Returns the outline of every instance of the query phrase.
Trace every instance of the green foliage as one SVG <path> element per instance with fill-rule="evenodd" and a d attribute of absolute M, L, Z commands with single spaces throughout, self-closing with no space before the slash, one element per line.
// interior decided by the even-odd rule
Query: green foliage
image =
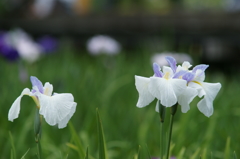
<path fill-rule="evenodd" d="M 29 151 L 31 149 L 29 148 L 26 152 L 21 158 L 21 159 L 25 159 L 25 157 Z"/>
<path fill-rule="evenodd" d="M 107 159 L 107 155 L 106 146 L 104 134 L 102 123 L 101 118 L 100 120 L 100 116 L 98 110 L 98 108 L 96 111 L 97 119 L 98 135 L 99 140 L 98 138 L 99 150 L 99 159 Z"/>
<path fill-rule="evenodd" d="M 62 129 L 48 125 L 43 118 L 42 125 L 42 135 L 41 142 L 43 155 L 46 159 L 57 158 L 84 158 L 86 155 L 86 148 L 89 147 L 88 152 L 88 159 L 94 159 L 98 154 L 98 144 L 96 120 L 96 107 L 101 113 L 101 118 L 104 128 L 104 134 L 106 138 L 106 146 L 108 157 L 112 159 L 133 158 L 137 153 L 138 145 L 148 145 L 149 153 L 153 156 L 159 156 L 159 142 L 160 138 L 159 131 L 159 114 L 155 112 L 155 108 L 156 100 L 146 107 L 141 109 L 137 108 L 136 104 L 138 97 L 134 82 L 134 75 L 139 75 L 149 77 L 153 75 L 150 59 L 151 55 L 150 51 L 140 50 L 125 52 L 115 56 L 105 56 L 93 57 L 84 52 L 73 50 L 67 44 L 63 44 L 59 52 L 44 57 L 34 64 L 24 64 L 29 76 L 32 75 L 37 77 L 43 82 L 50 82 L 54 88 L 54 92 L 61 93 L 72 93 L 76 102 L 78 103 L 76 111 L 70 122 L 66 128 Z M 209 119 L 200 113 L 196 106 L 199 99 L 196 98 L 191 104 L 191 109 L 185 114 L 178 109 L 175 115 L 172 139 L 172 143 L 176 145 L 171 148 L 171 156 L 181 157 L 183 159 L 198 159 L 200 155 L 206 158 L 210 158 L 212 153 L 212 158 L 217 159 L 221 159 L 225 156 L 226 144 L 229 148 L 230 158 L 233 158 L 233 151 L 236 150 L 234 154 L 235 158 L 240 155 L 239 134 L 238 136 L 240 121 L 240 99 L 238 96 L 240 89 L 239 83 L 240 77 L 238 73 L 226 75 L 220 71 L 213 70 L 210 63 L 210 67 L 206 71 L 206 82 L 221 82 L 223 87 L 214 102 L 214 114 Z M 1 152 L 0 159 L 11 158 L 20 158 L 30 148 L 25 158 L 36 158 L 36 147 L 34 129 L 34 122 L 35 108 L 34 103 L 31 98 L 24 96 L 21 102 L 21 110 L 18 118 L 12 122 L 8 121 L 7 116 L 10 106 L 25 87 L 31 88 L 31 84 L 29 80 L 25 82 L 19 81 L 18 63 L 10 63 L 0 58 L 1 87 L 0 92 L 1 97 L 0 104 L 0 148 Z M 149 155 L 145 153 L 146 149 L 142 147 L 143 157 L 147 158 Z M 232 139 L 227 145 L 226 143 L 228 137 Z M 170 122 L 166 120 L 166 129 Z M 169 114 L 169 109 L 166 109 L 166 114 Z M 12 134 L 11 138 L 9 134 L 10 130 Z"/>
<path fill-rule="evenodd" d="M 81 141 L 81 140 L 78 135 L 72 123 L 70 121 L 69 123 L 69 127 L 72 137 L 72 141 L 76 144 L 74 145 L 73 145 L 70 143 L 67 144 L 69 147 L 77 151 L 79 156 L 79 158 L 83 158 L 85 156 L 83 148 Z"/>
<path fill-rule="evenodd" d="M 10 131 L 9 132 L 9 136 L 11 144 L 11 148 L 12 146 L 11 151 L 11 159 L 16 159 L 16 152 L 14 143 L 12 135 Z"/>
<path fill-rule="evenodd" d="M 88 147 L 86 151 L 85 159 L 88 159 Z"/>

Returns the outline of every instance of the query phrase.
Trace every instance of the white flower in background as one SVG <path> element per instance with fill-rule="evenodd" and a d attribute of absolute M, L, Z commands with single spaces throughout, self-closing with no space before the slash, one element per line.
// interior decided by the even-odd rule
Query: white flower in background
<path fill-rule="evenodd" d="M 164 66 L 169 64 L 168 63 L 165 59 L 165 57 L 169 56 L 174 58 L 175 59 L 177 63 L 184 63 L 182 62 L 187 61 L 191 63 L 193 62 L 192 58 L 187 54 L 183 53 L 176 53 L 165 52 L 161 53 L 157 53 L 152 56 L 151 61 L 152 63 L 156 63 L 160 65 L 160 66 Z"/>
<path fill-rule="evenodd" d="M 87 49 L 91 54 L 95 55 L 103 53 L 108 54 L 118 54 L 120 52 L 121 48 L 120 44 L 114 39 L 108 36 L 98 35 L 99 36 L 95 36 L 88 40 L 87 45 Z"/>
<path fill-rule="evenodd" d="M 213 101 L 215 98 L 221 87 L 221 83 L 208 83 L 204 82 L 205 76 L 204 72 L 208 66 L 203 64 L 195 66 L 192 71 L 188 69 L 192 66 L 189 62 L 185 61 L 182 65 L 176 66 L 176 60 L 172 57 L 166 57 L 166 60 L 171 67 L 163 66 L 163 72 L 157 63 L 153 63 L 154 76 L 148 78 L 139 76 L 135 76 L 135 83 L 137 90 L 139 94 L 139 98 L 137 103 L 137 107 L 144 107 L 150 103 L 156 98 L 160 101 L 163 106 L 170 107 L 177 103 L 181 106 L 182 113 L 186 113 L 190 108 L 190 104 L 196 96 L 203 97 L 197 105 L 198 109 L 207 117 L 211 116 L 213 113 Z M 155 109 L 158 111 L 158 108 Z"/>
<path fill-rule="evenodd" d="M 8 115 L 8 120 L 12 121 L 18 117 L 20 110 L 20 106 L 21 98 L 25 95 L 32 97 L 36 104 L 40 114 L 45 118 L 46 122 L 50 125 L 58 125 L 58 128 L 65 128 L 68 122 L 75 112 L 77 103 L 74 102 L 74 98 L 72 94 L 68 93 L 59 93 L 61 94 L 54 93 L 52 96 L 53 86 L 48 82 L 47 81 L 43 87 L 41 80 L 40 82 L 36 77 L 31 76 L 31 82 L 33 87 L 31 91 L 29 88 L 25 88 L 22 92 L 20 96 L 15 100 L 10 109 Z"/>
<path fill-rule="evenodd" d="M 39 59 L 40 56 L 42 51 L 41 46 L 34 42 L 30 36 L 22 30 L 20 29 L 16 29 L 8 33 L 8 37 L 7 40 L 9 44 L 17 50 L 21 58 L 31 63 L 32 63 Z"/>
<path fill-rule="evenodd" d="M 41 18 L 48 16 L 51 12 L 54 6 L 55 2 L 55 0 L 35 0 L 34 4 L 33 5 L 33 10 L 36 15 Z"/>
<path fill-rule="evenodd" d="M 46 17 L 51 14 L 51 13 L 55 6 L 55 4 L 57 0 L 35 0 L 33 6 L 33 11 L 36 15 L 37 16 L 40 18 L 42 18 Z M 64 6 L 65 7 L 71 11 L 72 9 L 72 8 L 76 2 L 76 0 L 59 0 Z"/>

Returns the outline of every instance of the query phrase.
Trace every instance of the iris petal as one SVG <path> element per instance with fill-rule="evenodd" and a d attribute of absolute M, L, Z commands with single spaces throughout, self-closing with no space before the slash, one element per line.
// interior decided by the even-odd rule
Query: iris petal
<path fill-rule="evenodd" d="M 177 68 L 176 64 L 177 64 L 176 60 L 172 57 L 170 56 L 169 56 L 165 57 L 165 58 L 169 64 L 175 74 Z"/>
<path fill-rule="evenodd" d="M 215 98 L 221 87 L 221 84 L 219 83 L 211 83 L 201 82 L 201 84 L 203 88 L 204 92 L 205 90 L 205 95 L 203 99 L 197 104 L 198 109 L 206 116 L 209 117 L 213 114 L 213 101 Z"/>
<path fill-rule="evenodd" d="M 182 76 L 188 72 L 184 70 L 180 70 L 180 71 L 174 74 L 173 78 L 180 78 L 178 77 Z"/>
<path fill-rule="evenodd" d="M 31 76 L 30 79 L 33 87 L 36 86 L 41 93 L 45 92 L 43 91 L 43 87 L 42 83 L 37 77 Z"/>
<path fill-rule="evenodd" d="M 203 73 L 209 66 L 210 65 L 200 64 L 202 65 L 198 65 L 193 68 L 193 73 L 197 73 L 195 72 L 199 69 L 202 70 Z"/>
<path fill-rule="evenodd" d="M 72 113 L 73 107 L 76 107 L 76 103 L 74 101 L 73 103 L 73 98 L 72 94 L 68 93 L 57 94 L 53 96 L 49 96 L 42 94 L 39 93 L 38 95 L 40 104 L 41 105 L 39 113 L 44 116 L 44 117 L 46 121 L 49 125 L 55 125 L 62 121 L 62 120 L 67 119 L 69 120 L 71 118 L 65 118 L 70 114 L 73 114 L 74 112 Z M 73 115 L 69 115 L 71 116 Z"/>
<path fill-rule="evenodd" d="M 181 110 L 184 114 L 185 113 L 190 109 L 190 106 L 189 106 L 193 99 L 196 97 L 198 93 L 196 89 L 189 87 L 187 87 L 178 98 L 178 102 L 180 106 L 181 104 Z"/>
<path fill-rule="evenodd" d="M 151 94 L 161 101 L 161 104 L 167 107 L 170 107 L 177 103 L 177 97 L 181 94 L 184 89 L 186 89 L 186 81 L 181 79 L 168 79 L 153 77 L 150 78 L 149 90 Z"/>
<path fill-rule="evenodd" d="M 27 88 L 25 88 L 22 92 L 20 96 L 15 100 L 10 109 L 8 115 L 8 119 L 9 121 L 13 121 L 14 119 L 18 118 L 20 110 L 20 105 L 21 99 L 23 96 L 24 95 L 28 95 L 30 94 L 30 90 Z"/>
<path fill-rule="evenodd" d="M 62 119 L 64 120 L 59 121 L 58 126 L 59 129 L 66 127 L 66 126 L 68 122 L 75 112 L 76 111 L 76 107 L 77 103 L 74 104 L 76 105 L 73 105 L 68 115 L 64 118 Z"/>
<path fill-rule="evenodd" d="M 43 94 L 50 96 L 52 95 L 53 87 L 49 82 L 46 82 L 43 89 L 44 90 Z"/>
<path fill-rule="evenodd" d="M 159 70 L 161 70 L 158 64 L 156 63 L 154 63 L 153 66 L 154 73 L 156 77 L 163 77 L 163 73 Z"/>
<path fill-rule="evenodd" d="M 193 80 L 195 75 L 193 73 L 189 72 L 185 74 L 184 74 L 182 78 L 183 79 L 187 81 L 188 82 L 192 81 Z"/>
<path fill-rule="evenodd" d="M 154 100 L 154 96 L 149 92 L 148 88 L 150 80 L 150 78 L 143 77 L 139 76 L 135 76 L 135 82 L 136 88 L 139 94 L 138 102 L 137 103 L 137 107 L 141 108 L 142 107 L 146 106 Z"/>

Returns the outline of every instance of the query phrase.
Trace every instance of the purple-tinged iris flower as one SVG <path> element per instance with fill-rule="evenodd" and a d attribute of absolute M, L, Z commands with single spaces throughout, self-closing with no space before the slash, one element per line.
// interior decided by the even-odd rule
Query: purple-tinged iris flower
<path fill-rule="evenodd" d="M 190 104 L 195 97 L 199 96 L 200 98 L 204 96 L 197 105 L 198 109 L 207 117 L 211 116 L 213 113 L 213 101 L 215 98 L 221 87 L 221 83 L 208 83 L 204 82 L 205 76 L 205 71 L 208 66 L 203 64 L 195 66 L 192 70 L 188 70 L 192 65 L 188 62 L 183 62 L 182 66 L 176 66 L 176 62 L 174 58 L 170 57 L 166 57 L 166 61 L 167 61 L 171 67 L 163 66 L 163 72 L 157 63 L 153 63 L 154 76 L 149 78 L 139 76 L 135 76 L 135 83 L 137 90 L 139 94 L 139 98 L 137 103 L 137 107 L 145 107 L 150 103 L 156 98 L 160 101 L 163 106 L 170 107 L 178 102 L 181 107 L 182 112 L 185 113 L 190 109 Z M 158 108 L 155 109 L 158 111 Z"/>
<path fill-rule="evenodd" d="M 72 94 L 68 93 L 59 93 L 61 94 L 54 93 L 52 96 L 53 86 L 48 82 L 47 81 L 43 87 L 43 85 L 41 81 L 37 78 L 33 76 L 32 75 L 30 79 L 33 87 L 31 91 L 29 88 L 25 88 L 22 92 L 20 96 L 15 100 L 10 109 L 8 115 L 8 120 L 12 121 L 18 117 L 20 110 L 20 106 L 21 98 L 25 95 L 32 97 L 37 106 L 39 110 L 39 114 L 41 114 L 49 125 L 58 125 L 58 128 L 65 128 L 68 122 L 75 112 L 77 103 L 74 102 L 74 98 Z"/>
<path fill-rule="evenodd" d="M 34 41 L 33 40 L 30 35 L 27 34 L 27 33 L 20 29 L 16 29 L 9 32 L 8 32 L 7 36 L 7 40 L 9 44 L 10 45 L 18 51 L 19 55 L 22 59 L 28 61 L 26 62 L 32 63 L 38 60 L 40 57 L 42 50 L 40 46 Z"/>
<path fill-rule="evenodd" d="M 56 51 L 57 47 L 58 47 L 58 43 L 56 39 L 50 36 L 43 36 L 45 37 L 40 37 L 42 38 L 38 39 L 38 44 L 42 47 L 43 53 L 50 53 Z"/>
<path fill-rule="evenodd" d="M 179 77 L 185 73 L 185 71 L 177 72 L 176 71 L 177 68 L 175 59 L 171 57 L 166 57 L 166 59 L 171 67 L 163 66 L 163 71 L 161 71 L 161 69 L 158 64 L 154 63 L 153 65 L 154 75 L 153 77 L 147 78 L 139 76 L 135 76 L 135 84 L 137 89 L 139 93 L 139 97 L 137 105 L 137 107 L 143 107 L 147 105 L 151 102 L 156 98 L 160 100 L 161 104 L 167 107 L 170 107 L 177 103 L 178 97 L 186 88 L 188 83 L 184 80 L 177 77 Z"/>
<path fill-rule="evenodd" d="M 6 34 L 4 33 L 0 33 L 0 54 L 3 54 L 1 55 L 10 61 L 14 61 L 18 59 L 19 57 L 18 51 L 9 45 L 6 41 Z"/>

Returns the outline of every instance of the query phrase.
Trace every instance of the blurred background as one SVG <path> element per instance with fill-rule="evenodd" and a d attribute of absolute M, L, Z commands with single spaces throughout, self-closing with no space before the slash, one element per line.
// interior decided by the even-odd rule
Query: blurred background
<path fill-rule="evenodd" d="M 1 76 L 0 99 L 0 159 L 8 159 L 13 149 L 12 142 L 15 146 L 17 159 L 27 152 L 26 158 L 34 158 L 36 150 L 34 138 L 33 125 L 35 108 L 32 100 L 27 97 L 23 98 L 21 104 L 21 112 L 18 119 L 13 122 L 7 120 L 8 111 L 11 105 L 25 87 L 31 88 L 29 76 L 37 76 L 43 83 L 48 82 L 53 84 L 54 92 L 61 93 L 69 92 L 73 94 L 78 105 L 77 110 L 71 122 L 85 150 L 88 146 L 92 158 L 97 158 L 98 147 L 97 136 L 96 108 L 98 108 L 101 115 L 107 143 L 109 158 L 113 159 L 132 158 L 137 154 L 139 145 L 141 145 L 144 153 L 147 146 L 152 156 L 159 156 L 159 121 L 158 114 L 154 111 L 156 101 L 142 109 L 135 108 L 138 97 L 134 82 L 134 75 L 138 75 L 148 77 L 153 75 L 152 63 L 156 62 L 162 65 L 166 65 L 164 57 L 169 55 L 175 57 L 179 64 L 186 60 L 195 65 L 203 63 L 211 65 L 206 72 L 206 82 L 216 83 L 221 82 L 222 88 L 214 102 L 215 113 L 209 119 L 197 110 L 196 103 L 200 100 L 196 98 L 191 105 L 191 110 L 185 114 L 178 112 L 173 131 L 173 144 L 172 155 L 178 158 L 192 158 L 202 156 L 208 159 L 211 155 L 215 158 L 228 158 L 233 155 L 234 150 L 240 157 L 240 136 L 238 135 L 240 122 L 239 94 L 240 33 L 240 0 L 114 0 L 0 0 L 0 70 Z M 75 144 L 72 130 L 68 127 L 60 130 L 44 123 L 43 127 L 42 146 L 44 158 L 67 158 L 79 158 L 77 150 L 70 146 Z M 11 141 L 9 133 L 14 137 Z"/>

